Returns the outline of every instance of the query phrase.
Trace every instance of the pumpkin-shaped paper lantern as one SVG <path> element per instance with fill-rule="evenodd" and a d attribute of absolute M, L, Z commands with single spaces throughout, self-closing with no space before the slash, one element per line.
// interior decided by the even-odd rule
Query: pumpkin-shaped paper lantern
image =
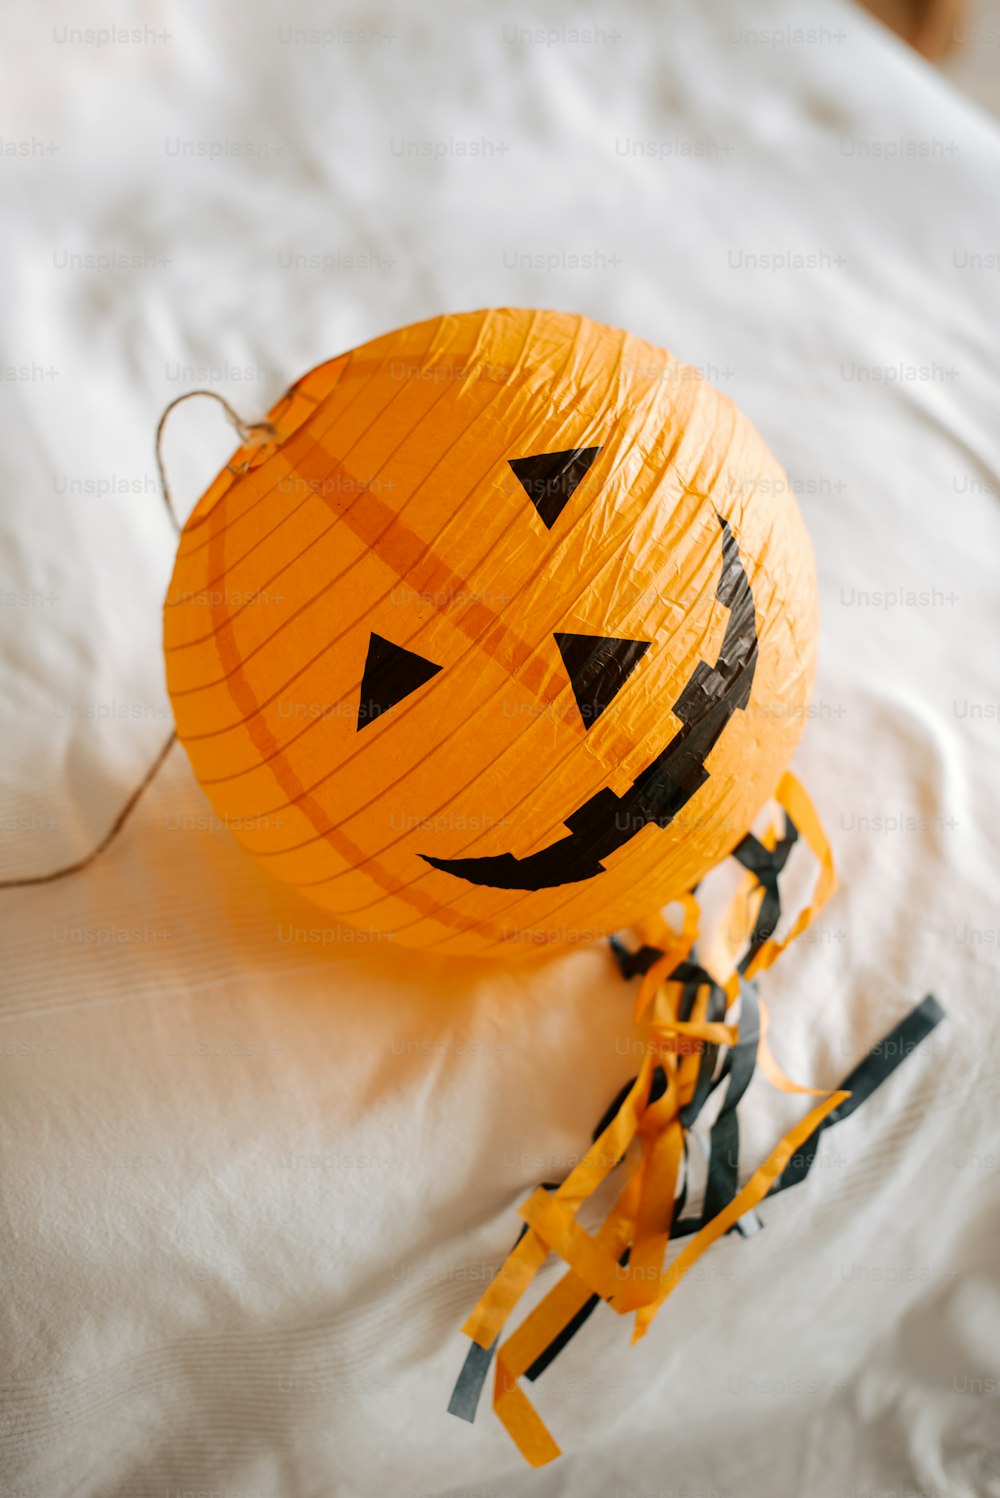
<path fill-rule="evenodd" d="M 275 440 L 240 450 L 197 505 L 184 529 L 164 613 L 167 678 L 179 736 L 213 805 L 262 864 L 347 925 L 438 953 L 501 955 L 593 939 L 660 907 L 689 888 L 738 843 L 786 769 L 803 723 L 815 664 L 816 604 L 811 546 L 784 477 L 751 425 L 729 401 L 665 351 L 618 330 L 566 313 L 505 309 L 439 317 L 386 335 L 314 369 L 269 413 Z"/>

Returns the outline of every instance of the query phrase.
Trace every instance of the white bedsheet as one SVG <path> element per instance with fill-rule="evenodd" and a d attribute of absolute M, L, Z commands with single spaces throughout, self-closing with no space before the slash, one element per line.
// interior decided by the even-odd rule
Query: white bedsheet
<path fill-rule="evenodd" d="M 514 1207 L 538 1181 L 564 1173 L 634 1062 L 625 1051 L 633 996 L 600 946 L 529 971 L 481 972 L 382 952 L 292 943 L 288 930 L 320 924 L 304 901 L 273 884 L 219 828 L 177 751 L 114 849 L 74 881 L 1 895 L 0 1034 L 0 1490 L 18 1498 L 345 1498 L 433 1493 L 977 1498 L 1000 1492 L 1000 1165 L 997 814 L 997 559 L 1000 554 L 1000 276 L 971 259 L 1000 250 L 998 127 L 862 15 L 840 4 L 637 3 L 505 13 L 483 5 L 377 6 L 352 14 L 288 4 L 84 7 L 51 3 L 6 16 L 0 128 L 24 153 L 4 158 L 2 520 L 0 644 L 2 875 L 44 872 L 93 846 L 169 730 L 158 613 L 174 550 L 153 477 L 151 431 L 165 401 L 193 385 L 215 385 L 252 416 L 315 362 L 389 328 L 443 310 L 518 303 L 576 309 L 671 347 L 742 403 L 797 482 L 818 557 L 824 629 L 815 709 L 796 763 L 832 834 L 843 886 L 816 929 L 765 978 L 782 1064 L 799 1079 L 831 1086 L 930 989 L 949 1018 L 861 1111 L 826 1138 L 810 1180 L 764 1207 L 765 1232 L 715 1248 L 634 1349 L 626 1325 L 602 1308 L 533 1393 L 567 1456 L 530 1474 L 485 1404 L 473 1428 L 444 1413 L 467 1344 L 457 1329 L 514 1234 Z M 167 451 L 179 503 L 189 505 L 232 448 L 215 407 L 192 402 L 174 418 Z M 743 1108 L 747 1173 L 803 1106 L 755 1084 Z M 136 28 L 140 40 L 74 41 L 73 28 Z M 596 29 L 590 40 L 517 38 L 535 26 Z M 750 268 L 746 256 L 812 255 L 802 268 Z M 294 28 L 341 29 L 339 39 L 296 40 Z"/>

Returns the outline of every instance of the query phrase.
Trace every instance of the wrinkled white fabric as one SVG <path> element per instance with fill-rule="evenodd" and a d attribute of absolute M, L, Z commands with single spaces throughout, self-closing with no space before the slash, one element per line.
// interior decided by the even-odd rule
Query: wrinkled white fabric
<path fill-rule="evenodd" d="M 161 407 L 184 389 L 211 384 L 255 416 L 311 365 L 391 327 L 445 310 L 507 304 L 561 306 L 631 329 L 700 367 L 746 409 L 795 481 L 817 553 L 823 620 L 817 699 L 796 763 L 832 835 L 842 886 L 817 928 L 764 979 L 780 1061 L 795 1078 L 831 1086 L 929 990 L 949 1018 L 857 1114 L 827 1137 L 810 1180 L 762 1208 L 764 1232 L 716 1246 L 634 1349 L 627 1325 L 602 1308 L 532 1393 L 567 1456 L 532 1475 L 484 1403 L 474 1428 L 444 1413 L 466 1347 L 459 1325 L 514 1237 L 516 1204 L 540 1181 L 566 1173 L 616 1089 L 634 1072 L 632 996 L 601 946 L 529 970 L 493 971 L 287 940 L 290 929 L 322 925 L 302 899 L 275 885 L 219 827 L 177 750 L 117 844 L 79 878 L 0 896 L 1 1489 L 22 1498 L 342 1498 L 440 1493 L 742 1498 L 1000 1494 L 1000 1170 L 996 680 L 1000 371 L 998 262 L 999 127 L 861 14 L 838 4 L 622 4 L 509 16 L 484 5 L 372 6 L 354 15 L 259 3 L 116 7 L 114 20 L 57 4 L 6 17 L 0 129 L 29 149 L 4 160 L 1 707 L 3 876 L 47 871 L 99 839 L 170 728 L 158 636 L 174 541 L 156 490 L 150 438 Z M 166 451 L 179 505 L 189 506 L 233 446 L 215 406 L 191 402 L 172 421 Z M 755 1083 L 742 1108 L 746 1174 L 805 1106 Z M 74 28 L 137 28 L 140 40 L 74 41 Z"/>

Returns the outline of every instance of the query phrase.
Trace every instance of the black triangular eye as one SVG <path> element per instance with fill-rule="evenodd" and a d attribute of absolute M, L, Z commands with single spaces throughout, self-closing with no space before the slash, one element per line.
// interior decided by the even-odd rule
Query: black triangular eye
<path fill-rule="evenodd" d="M 358 713 L 357 731 L 379 717 L 438 673 L 443 668 L 373 632 L 372 631 L 363 675 Z"/>
<path fill-rule="evenodd" d="M 554 637 L 567 671 L 585 728 L 589 729 L 622 688 L 648 648 L 650 642 L 589 635 L 555 633 Z"/>
<path fill-rule="evenodd" d="M 508 460 L 509 465 L 535 507 L 547 529 L 551 529 L 568 501 L 600 451 L 601 447 L 589 447 Z"/>

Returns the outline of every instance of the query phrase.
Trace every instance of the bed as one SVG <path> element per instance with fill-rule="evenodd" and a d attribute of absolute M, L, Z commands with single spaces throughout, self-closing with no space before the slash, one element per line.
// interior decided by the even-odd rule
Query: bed
<path fill-rule="evenodd" d="M 763 1232 L 717 1244 L 637 1347 L 613 1314 L 596 1314 L 537 1387 L 537 1404 L 567 1453 L 541 1472 L 529 1472 L 485 1404 L 474 1427 L 445 1412 L 466 1347 L 460 1324 L 511 1245 L 518 1203 L 542 1180 L 565 1175 L 635 1063 L 625 1043 L 634 995 L 602 942 L 536 965 L 489 970 L 324 939 L 315 911 L 246 858 L 174 750 L 117 842 L 75 879 L 0 894 L 2 1482 L 16 1498 L 367 1498 L 371 1495 L 562 1493 L 697 1498 L 1000 1494 L 1000 1156 L 996 770 L 1000 426 L 997 125 L 857 9 L 827 0 L 810 7 L 630 3 L 509 16 L 481 4 L 327 13 L 259 2 L 190 12 L 133 4 L 110 27 L 63 4 L 10 30 L 2 120 L 6 162 L 1 660 L 3 877 L 42 873 L 88 852 L 169 734 L 159 617 L 175 547 L 152 465 L 152 428 L 168 399 L 207 384 L 256 417 L 311 365 L 382 331 L 442 311 L 501 305 L 564 307 L 635 331 L 693 364 L 744 408 L 789 472 L 817 552 L 823 626 L 814 706 L 795 763 L 830 831 L 841 887 L 817 924 L 764 980 L 781 1064 L 800 1081 L 831 1087 L 930 991 L 947 1018 L 823 1147 L 808 1180 L 762 1207 Z M 190 506 L 233 447 L 213 403 L 188 403 L 172 421 L 165 454 L 179 505 Z M 748 1174 L 803 1107 L 755 1082 L 743 1105 L 742 1169 Z"/>

